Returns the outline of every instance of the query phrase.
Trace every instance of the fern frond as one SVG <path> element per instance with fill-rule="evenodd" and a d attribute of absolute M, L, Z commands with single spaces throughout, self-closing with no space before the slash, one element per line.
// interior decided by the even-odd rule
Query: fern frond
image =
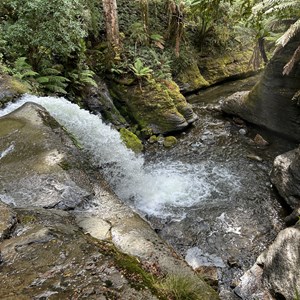
<path fill-rule="evenodd" d="M 63 88 L 56 85 L 53 85 L 49 84 L 48 86 L 47 84 L 47 89 L 52 92 L 57 93 L 63 94 L 67 94 L 67 93 Z"/>
<path fill-rule="evenodd" d="M 277 13 L 283 11 L 289 11 L 297 9 L 300 9 L 300 5 L 298 1 L 292 1 L 294 0 L 290 1 L 281 2 L 277 4 L 272 7 L 271 7 L 265 11 L 265 14 L 272 14 Z"/>
<path fill-rule="evenodd" d="M 42 70 L 41 73 L 41 74 L 46 75 L 59 75 L 61 72 L 59 70 L 52 68 L 46 68 Z"/>

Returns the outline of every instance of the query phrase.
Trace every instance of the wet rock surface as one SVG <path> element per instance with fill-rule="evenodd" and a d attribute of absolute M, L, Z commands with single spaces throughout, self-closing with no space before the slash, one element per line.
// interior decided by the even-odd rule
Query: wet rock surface
<path fill-rule="evenodd" d="M 201 299 L 206 300 L 219 299 L 214 290 L 198 277 L 192 270 L 166 243 L 162 241 L 147 223 L 117 198 L 103 179 L 98 170 L 90 166 L 85 154 L 74 145 L 79 146 L 75 138 L 67 134 L 57 122 L 41 107 L 32 103 L 27 103 L 14 112 L 0 119 L 0 147 L 1 151 L 0 164 L 0 193 L 2 201 L 16 208 L 12 209 L 5 205 L 0 205 L 1 217 L 0 230 L 3 240 L 0 244 L 1 261 L 0 266 L 0 297 L 7 299 L 122 299 L 157 299 L 156 295 L 164 297 L 164 292 L 155 287 L 152 279 L 161 276 L 157 280 L 170 276 L 185 277 L 201 286 Z"/>

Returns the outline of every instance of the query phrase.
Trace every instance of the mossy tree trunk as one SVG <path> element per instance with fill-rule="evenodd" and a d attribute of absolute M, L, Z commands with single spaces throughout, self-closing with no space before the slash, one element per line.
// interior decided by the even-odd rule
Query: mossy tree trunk
<path fill-rule="evenodd" d="M 116 0 L 102 0 L 103 8 L 105 16 L 106 30 L 107 39 L 109 48 L 110 48 L 111 54 L 111 59 L 114 60 L 118 60 L 120 55 L 121 48 L 121 44 L 119 30 L 118 18 L 117 9 L 117 4 Z"/>
<path fill-rule="evenodd" d="M 170 0 L 168 4 L 169 18 L 169 23 L 168 28 L 167 35 L 166 39 L 170 41 L 170 43 L 174 44 L 176 57 L 179 57 L 180 51 L 180 46 L 183 35 L 184 29 L 184 12 L 183 14 L 184 7 L 184 3 L 180 0 L 178 4 L 173 0 Z"/>
<path fill-rule="evenodd" d="M 146 34 L 149 35 L 149 7 L 148 0 L 140 0 L 140 4 L 141 8 L 142 17 L 144 29 Z"/>

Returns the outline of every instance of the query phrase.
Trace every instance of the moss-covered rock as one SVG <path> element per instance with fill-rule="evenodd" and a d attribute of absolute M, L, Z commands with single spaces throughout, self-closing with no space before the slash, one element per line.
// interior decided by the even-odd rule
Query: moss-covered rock
<path fill-rule="evenodd" d="M 158 137 L 156 135 L 152 135 L 152 137 L 151 135 L 148 141 L 150 144 L 154 144 L 154 143 L 158 142 Z"/>
<path fill-rule="evenodd" d="M 167 136 L 164 140 L 163 145 L 165 146 L 163 147 L 170 148 L 176 145 L 178 141 L 177 140 L 174 136 Z"/>
<path fill-rule="evenodd" d="M 178 85 L 173 81 L 168 80 L 164 82 L 165 86 L 167 87 L 167 91 L 170 97 L 173 101 L 179 113 L 181 113 L 189 124 L 194 122 L 194 121 L 198 119 L 198 117 L 193 111 L 191 104 L 187 103 L 186 99 L 185 98 L 181 93 Z"/>
<path fill-rule="evenodd" d="M 248 73 L 252 72 L 253 70 L 252 66 L 249 64 L 252 54 L 252 50 L 244 50 L 233 52 L 229 52 L 217 56 L 213 56 L 202 58 L 198 61 L 199 68 L 201 73 L 210 85 L 220 82 L 232 77 L 244 76 Z"/>
<path fill-rule="evenodd" d="M 12 100 L 17 98 L 21 95 L 29 92 L 29 89 L 24 84 L 12 77 L 7 75 L 1 74 L 0 75 L 0 108 L 4 106 L 8 102 L 12 101 Z"/>
<path fill-rule="evenodd" d="M 120 131 L 120 135 L 122 140 L 126 146 L 128 148 L 132 150 L 136 153 L 141 153 L 143 150 L 143 145 L 140 139 L 133 133 L 127 129 L 125 128 L 121 128 Z"/>
<path fill-rule="evenodd" d="M 209 84 L 205 78 L 202 75 L 196 62 L 194 61 L 193 63 L 186 68 L 180 71 L 175 80 L 178 84 L 182 92 L 186 93 L 195 91 L 204 87 L 207 87 Z"/>
<path fill-rule="evenodd" d="M 185 99 L 180 93 L 178 86 L 173 81 L 165 81 L 157 82 L 153 80 L 150 82 L 143 82 L 141 86 L 137 85 L 127 86 L 114 82 L 110 82 L 110 91 L 115 100 L 123 107 L 123 112 L 127 112 L 129 118 L 136 122 L 142 129 L 146 128 L 150 128 L 154 134 L 161 133 L 166 133 L 181 130 L 188 126 L 188 122 L 192 122 L 195 118 L 195 117 L 190 106 Z"/>

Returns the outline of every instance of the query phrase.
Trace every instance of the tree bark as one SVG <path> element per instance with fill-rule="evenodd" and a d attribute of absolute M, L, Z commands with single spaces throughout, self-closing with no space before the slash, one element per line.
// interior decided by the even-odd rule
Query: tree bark
<path fill-rule="evenodd" d="M 106 33 L 107 37 L 108 45 L 113 54 L 113 59 L 118 59 L 120 54 L 121 45 L 120 41 L 119 28 L 118 19 L 117 8 L 117 4 L 116 0 L 102 0 L 105 17 L 106 27 Z"/>

